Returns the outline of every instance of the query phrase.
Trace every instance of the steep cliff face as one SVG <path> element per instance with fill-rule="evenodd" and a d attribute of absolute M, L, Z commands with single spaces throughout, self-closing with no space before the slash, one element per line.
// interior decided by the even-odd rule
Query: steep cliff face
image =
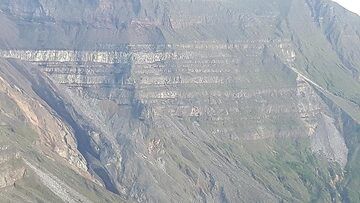
<path fill-rule="evenodd" d="M 27 158 L 17 158 L 11 161 L 21 164 L 5 164 L 17 169 L 6 173 L 1 185 L 8 187 L 26 177 L 26 171 L 31 171 L 59 202 L 76 197 L 83 201 L 95 201 L 95 195 L 100 199 L 113 192 L 107 201 L 118 201 L 120 197 L 140 202 L 197 201 L 235 202 L 276 201 L 355 201 L 359 194 L 352 190 L 360 183 L 356 175 L 358 168 L 358 131 L 360 118 L 359 97 L 360 84 L 356 74 L 358 60 L 354 55 L 359 51 L 346 43 L 346 35 L 336 35 L 345 23 L 360 22 L 358 18 L 345 13 L 333 3 L 318 0 L 310 1 L 301 0 L 268 2 L 263 0 L 221 1 L 118 1 L 103 0 L 68 2 L 35 0 L 31 1 L 4 1 L 0 3 L 0 21 L 4 28 L 0 33 L 0 55 L 3 59 L 0 91 L 5 99 L 0 106 L 14 105 L 1 111 L 5 116 L 15 109 L 19 111 L 17 121 L 26 123 L 34 132 L 36 151 L 49 153 L 49 157 L 62 162 L 74 171 L 80 186 L 81 176 L 92 184 L 105 187 L 92 196 L 82 187 L 72 189 L 65 179 L 60 180 L 52 167 L 46 167 L 46 171 L 38 171 L 41 164 Z M 329 20 L 335 11 L 341 12 L 343 23 Z M 66 189 L 69 193 L 56 192 L 50 183 Z M 11 115 L 0 119 L 7 126 Z M 353 34 L 355 44 L 360 41 Z M 356 27 L 349 34 L 356 33 Z"/>
<path fill-rule="evenodd" d="M 40 0 L 24 1 L 6 1 L 0 2 L 1 15 L 0 19 L 4 28 L 1 42 L 4 47 L 28 48 L 30 47 L 34 49 L 43 48 L 59 48 L 84 49 L 105 48 L 115 46 L 118 44 L 133 41 L 145 43 L 152 42 L 164 42 L 164 38 L 160 30 L 155 24 L 151 23 L 158 14 L 152 12 L 160 12 L 160 5 L 165 4 L 157 1 L 143 2 L 136 0 L 114 1 L 116 0 L 70 1 L 66 3 L 62 1 L 44 1 Z M 142 9 L 142 4 L 151 6 L 150 10 L 146 9 Z M 141 21 L 136 20 L 138 17 L 142 19 Z M 149 26 L 145 23 L 149 22 Z"/>
<path fill-rule="evenodd" d="M 329 2 L 319 1 L 309 1 L 309 5 L 311 6 L 314 19 L 317 24 L 321 29 L 336 52 L 339 57 L 342 61 L 344 65 L 353 76 L 357 80 L 359 80 L 359 66 L 358 62 L 359 54 L 359 50 L 355 47 L 359 47 L 359 35 L 358 31 L 360 28 L 360 24 L 357 19 L 358 17 L 357 15 L 349 12 L 343 12 L 343 8 L 335 7 L 333 3 Z"/>

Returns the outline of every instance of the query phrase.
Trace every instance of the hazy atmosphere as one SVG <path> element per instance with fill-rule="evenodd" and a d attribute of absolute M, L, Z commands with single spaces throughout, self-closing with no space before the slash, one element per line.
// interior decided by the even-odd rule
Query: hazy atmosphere
<path fill-rule="evenodd" d="M 360 17 L 330 0 L 0 0 L 0 203 L 42 202 L 49 203 L 117 203 L 125 202 L 146 203 L 255 203 L 259 202 L 280 203 L 295 202 L 360 203 Z M 359 12 L 359 1 L 338 1 L 352 11 Z"/>
<path fill-rule="evenodd" d="M 353 12 L 358 14 L 359 16 L 360 14 L 360 1 L 358 0 L 333 0 L 338 3 L 347 9 Z"/>

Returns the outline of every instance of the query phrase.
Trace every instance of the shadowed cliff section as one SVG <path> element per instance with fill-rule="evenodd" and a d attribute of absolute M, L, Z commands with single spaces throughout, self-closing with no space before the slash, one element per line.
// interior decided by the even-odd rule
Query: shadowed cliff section
<path fill-rule="evenodd" d="M 93 143 L 89 134 L 89 129 L 85 129 L 89 127 L 82 126 L 79 121 L 84 119 L 79 117 L 70 105 L 66 105 L 63 99 L 59 93 L 60 89 L 52 89 L 56 86 L 50 86 L 48 82 L 46 82 L 40 72 L 32 68 L 33 73 L 30 73 L 14 60 L 10 60 L 9 63 L 27 78 L 27 80 L 31 82 L 31 87 L 34 92 L 44 101 L 51 107 L 58 116 L 60 116 L 61 120 L 66 123 L 74 130 L 74 134 L 77 142 L 77 148 L 87 161 L 88 167 L 96 173 L 102 180 L 108 190 L 115 193 L 119 193 L 112 183 L 107 173 L 104 169 L 98 168 L 93 169 L 91 164 L 93 159 L 99 160 L 100 158 L 96 151 L 94 151 L 92 147 Z"/>
<path fill-rule="evenodd" d="M 0 77 L 0 94 L 2 102 L 0 104 L 0 118 L 1 122 L 0 131 L 0 166 L 5 182 L 1 181 L 1 200 L 14 202 L 31 201 L 47 201 L 56 202 L 69 201 L 78 202 L 85 201 L 90 202 L 95 201 L 122 201 L 122 199 L 103 189 L 87 171 L 86 162 L 77 150 L 77 142 L 72 128 L 67 121 L 58 114 L 53 106 L 49 105 L 49 96 L 37 95 L 39 89 L 52 91 L 54 86 L 44 75 L 33 69 L 33 65 L 13 60 L 1 60 Z M 56 98 L 60 98 L 58 90 Z M 36 197 L 29 194 L 37 194 Z M 11 171 L 7 170 L 12 167 Z"/>

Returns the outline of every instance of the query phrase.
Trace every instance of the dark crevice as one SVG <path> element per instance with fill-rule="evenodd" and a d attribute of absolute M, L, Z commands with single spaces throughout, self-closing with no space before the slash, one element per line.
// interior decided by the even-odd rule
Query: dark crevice
<path fill-rule="evenodd" d="M 108 173 L 107 172 L 104 168 L 95 168 L 93 169 L 96 174 L 102 179 L 105 185 L 105 188 L 110 191 L 116 194 L 120 194 L 119 193 L 117 189 L 113 183 L 112 182 L 111 178 L 110 178 Z"/>

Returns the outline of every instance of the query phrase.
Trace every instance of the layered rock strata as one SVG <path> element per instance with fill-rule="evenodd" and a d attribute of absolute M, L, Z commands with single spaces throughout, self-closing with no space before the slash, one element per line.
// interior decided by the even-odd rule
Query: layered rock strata
<path fill-rule="evenodd" d="M 184 134 L 192 133 L 194 137 L 189 139 L 197 145 L 196 136 L 200 136 L 199 140 L 223 140 L 258 140 L 275 137 L 312 137 L 312 145 L 314 152 L 324 153 L 329 160 L 337 162 L 344 168 L 347 158 L 347 150 L 341 130 L 339 131 L 332 113 L 319 95 L 317 88 L 305 77 L 294 70 L 296 52 L 289 40 L 270 41 L 265 40 L 232 43 L 202 42 L 190 44 L 176 44 L 156 45 L 146 44 L 128 45 L 125 51 L 80 51 L 58 50 L 2 50 L 0 55 L 5 58 L 14 58 L 31 62 L 52 78 L 70 97 L 70 101 L 78 115 L 72 119 L 80 118 L 85 120 L 83 135 L 92 137 L 89 143 L 79 141 L 80 146 L 89 144 L 91 148 L 79 150 L 88 160 L 88 166 L 110 191 L 142 201 L 149 200 L 148 193 L 143 191 L 150 181 L 160 181 L 160 179 L 144 180 L 146 175 L 161 173 L 145 166 L 148 161 L 156 168 L 166 174 L 170 173 L 174 160 L 168 158 L 172 151 L 166 147 L 168 137 L 157 132 L 173 129 L 174 133 L 178 130 Z M 151 190 L 163 191 L 162 185 L 150 186 Z M 142 170 L 144 175 L 134 174 L 137 170 Z M 213 192 L 221 195 L 221 187 Z M 261 186 L 255 186 L 261 191 Z M 134 184 L 138 186 L 128 187 Z"/>

